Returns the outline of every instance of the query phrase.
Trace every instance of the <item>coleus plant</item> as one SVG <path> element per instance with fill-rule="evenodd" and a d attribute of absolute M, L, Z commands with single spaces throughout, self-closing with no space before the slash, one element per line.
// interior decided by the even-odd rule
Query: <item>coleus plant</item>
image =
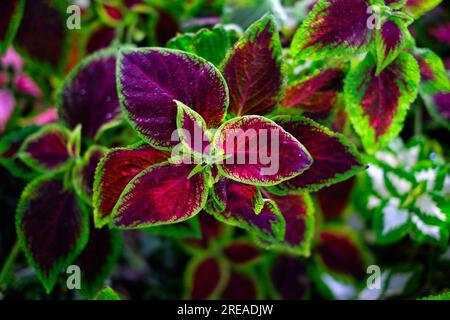
<path fill-rule="evenodd" d="M 441 1 L 363 0 L 319 0 L 295 35 L 291 45 L 291 54 L 296 61 L 330 59 L 337 57 L 351 60 L 351 68 L 345 78 L 344 94 L 346 109 L 355 130 L 360 137 L 367 152 L 372 154 L 384 147 L 401 132 L 408 109 L 417 97 L 420 79 L 419 65 L 414 57 L 414 42 L 407 27 L 414 19 L 438 5 Z M 432 79 L 449 89 L 449 83 L 446 77 L 437 76 Z M 422 77 L 422 81 L 430 80 Z"/>
<path fill-rule="evenodd" d="M 219 68 L 196 55 L 176 50 L 157 48 L 123 48 L 119 53 L 117 67 L 117 84 L 122 110 L 131 126 L 143 140 L 131 147 L 112 149 L 100 162 L 96 171 L 93 200 L 95 225 L 99 227 L 107 224 L 120 229 L 146 228 L 182 222 L 192 218 L 204 208 L 222 222 L 249 230 L 262 246 L 287 249 L 297 254 L 309 255 L 308 241 L 312 234 L 312 207 L 307 192 L 347 179 L 365 167 L 356 149 L 341 135 L 333 132 L 309 119 L 299 116 L 276 116 L 271 119 L 267 117 L 282 101 L 285 88 L 284 62 L 275 22 L 272 16 L 265 16 L 251 26 L 227 54 Z M 272 149 L 270 156 L 277 159 L 279 167 L 275 172 L 263 173 L 271 167 L 259 157 L 253 162 L 247 160 L 276 144 L 280 145 L 276 152 Z M 200 137 L 201 144 L 195 142 L 196 132 Z M 241 164 L 237 162 L 240 157 L 247 159 Z M 257 142 L 267 137 L 262 146 Z"/>
<path fill-rule="evenodd" d="M 115 74 L 115 49 L 106 51 L 102 51 L 85 59 L 67 78 L 59 94 L 59 116 L 62 123 L 45 126 L 27 137 L 20 147 L 18 154 L 20 159 L 31 169 L 38 173 L 37 177 L 28 184 L 21 196 L 16 215 L 16 226 L 19 243 L 29 262 L 34 268 L 46 291 L 50 292 L 57 282 L 59 273 L 73 262 L 82 269 L 81 292 L 85 297 L 92 297 L 103 285 L 104 280 L 109 274 L 120 253 L 120 233 L 116 230 L 94 228 L 93 218 L 90 214 L 93 181 L 96 166 L 106 149 L 94 143 L 104 129 L 119 121 L 119 105 L 114 78 Z"/>
<path fill-rule="evenodd" d="M 449 233 L 450 207 L 448 202 L 450 177 L 448 171 L 448 167 L 437 151 L 432 146 L 431 142 L 423 139 L 412 139 L 405 145 L 402 140 L 398 139 L 392 142 L 389 147 L 376 153 L 367 172 L 370 192 L 368 192 L 365 204 L 367 212 L 374 212 L 367 217 L 372 220 L 376 243 L 381 244 L 393 243 L 410 234 L 415 241 L 419 243 L 427 242 L 444 247 L 448 245 Z"/>

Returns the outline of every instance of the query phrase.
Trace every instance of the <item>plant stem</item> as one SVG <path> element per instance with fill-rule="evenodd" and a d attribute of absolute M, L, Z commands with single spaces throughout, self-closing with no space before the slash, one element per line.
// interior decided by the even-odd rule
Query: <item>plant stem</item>
<path fill-rule="evenodd" d="M 423 117 L 421 105 L 419 104 L 417 104 L 415 110 L 415 115 L 414 132 L 415 136 L 420 136 L 422 133 L 422 117 Z"/>
<path fill-rule="evenodd" d="M 12 249 L 3 266 L 0 273 L 0 286 L 3 284 L 11 270 L 17 257 L 20 252 L 20 246 L 18 241 L 16 241 Z"/>

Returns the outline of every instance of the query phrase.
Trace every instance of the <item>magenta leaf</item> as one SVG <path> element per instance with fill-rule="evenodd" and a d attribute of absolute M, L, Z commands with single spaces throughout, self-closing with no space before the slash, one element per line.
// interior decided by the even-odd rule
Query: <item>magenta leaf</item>
<path fill-rule="evenodd" d="M 281 255 L 273 258 L 270 264 L 267 272 L 270 280 L 271 288 L 270 294 L 273 299 L 295 300 L 306 299 L 310 290 L 310 281 L 308 277 L 308 272 L 306 266 L 296 257 L 285 255 Z"/>
<path fill-rule="evenodd" d="M 258 259 L 261 255 L 261 250 L 250 242 L 242 240 L 238 241 L 234 241 L 226 245 L 223 249 L 223 253 L 227 260 L 232 263 L 238 265 L 246 265 L 251 263 Z"/>
<path fill-rule="evenodd" d="M 223 73 L 228 85 L 230 93 L 230 104 L 229 111 L 233 116 L 250 115 L 263 115 L 273 110 L 282 99 L 284 86 L 284 81 L 281 45 L 275 21 L 273 16 L 267 15 L 249 27 L 243 38 L 236 43 L 233 48 L 227 56 L 222 67 Z"/>
<path fill-rule="evenodd" d="M 158 150 L 144 143 L 140 143 L 128 148 L 120 148 L 111 150 L 100 162 L 97 167 L 95 176 L 93 198 L 95 226 L 100 227 L 109 222 L 114 207 L 118 201 L 120 196 L 129 182 L 133 179 L 140 173 L 153 165 L 160 163 L 167 160 L 169 156 L 167 152 Z"/>
<path fill-rule="evenodd" d="M 25 188 L 17 209 L 16 222 L 16 228 L 20 244 L 29 262 L 33 266 L 47 293 L 51 292 L 57 280 L 60 272 L 75 260 L 86 244 L 88 240 L 89 229 L 87 213 L 73 192 L 64 188 L 63 181 L 52 177 L 44 176 L 33 181 Z"/>
<path fill-rule="evenodd" d="M 219 294 L 223 289 L 229 276 L 229 271 L 227 266 L 222 261 L 212 257 L 200 256 L 190 261 L 185 273 L 185 281 L 186 295 L 188 299 L 201 300 L 217 298 Z"/>
<path fill-rule="evenodd" d="M 81 293 L 87 298 L 93 298 L 100 289 L 105 285 L 105 281 L 111 272 L 119 257 L 121 249 L 121 236 L 118 230 L 105 228 L 97 229 L 91 222 L 90 227 L 89 239 L 88 242 L 81 253 L 76 260 L 75 264 L 79 266 L 81 271 Z"/>
<path fill-rule="evenodd" d="M 138 173 L 127 185 L 123 191 L 112 213 L 112 220 L 115 227 L 122 229 L 142 228 L 185 221 L 194 216 L 205 206 L 208 194 L 208 174 L 204 172 L 200 172 L 192 176 L 191 173 L 195 166 L 184 164 L 172 164 L 167 162 L 151 166 Z"/>
<path fill-rule="evenodd" d="M 314 209 L 311 198 L 308 194 L 300 195 L 292 195 L 278 196 L 265 191 L 264 190 L 263 196 L 273 200 L 284 218 L 286 222 L 286 228 L 284 238 L 279 241 L 267 241 L 270 239 L 260 237 L 259 242 L 263 247 L 302 256 L 309 256 L 311 243 L 314 235 Z"/>
<path fill-rule="evenodd" d="M 421 78 L 420 89 L 421 95 L 426 94 L 434 94 L 442 92 L 446 92 L 450 91 L 450 81 L 446 73 L 446 69 L 444 64 L 440 57 L 430 50 L 429 49 L 415 48 L 413 53 L 419 65 Z"/>
<path fill-rule="evenodd" d="M 9 0 L 0 2 L 0 54 L 4 53 L 13 39 L 15 35 L 21 19 L 24 10 L 25 0 Z"/>
<path fill-rule="evenodd" d="M 292 179 L 285 181 L 277 185 L 270 189 L 278 194 L 285 194 L 290 191 L 297 193 L 301 193 L 318 190 L 323 187 L 345 180 L 362 170 L 364 167 L 363 161 L 356 149 L 342 134 L 335 133 L 309 119 L 299 116 L 278 116 L 273 119 L 288 132 L 301 141 L 310 154 L 313 160 L 311 167 L 301 175 Z"/>
<path fill-rule="evenodd" d="M 323 230 L 318 234 L 317 255 L 318 261 L 329 271 L 343 275 L 351 276 L 361 280 L 366 274 L 366 258 L 365 253 L 355 235 L 347 229 L 334 227 Z"/>
<path fill-rule="evenodd" d="M 294 58 L 298 60 L 319 60 L 329 56 L 352 55 L 367 51 L 369 43 L 372 39 L 372 31 L 368 27 L 368 22 L 372 15 L 367 11 L 372 2 L 368 0 L 319 0 L 311 12 L 298 30 L 293 40 L 291 47 L 291 53 Z"/>
<path fill-rule="evenodd" d="M 15 41 L 16 48 L 36 66 L 39 70 L 51 74 L 55 71 L 61 72 L 66 63 L 69 34 L 70 31 L 66 25 L 67 16 L 66 11 L 67 6 L 63 2 L 43 0 L 36 0 L 32 1 L 25 1 L 25 6 L 22 20 L 16 34 Z"/>
<path fill-rule="evenodd" d="M 312 116 L 326 112 L 329 112 L 335 105 L 338 98 L 338 94 L 342 87 L 342 81 L 344 73 L 342 68 L 326 68 L 309 76 L 291 84 L 287 87 L 286 95 L 281 105 L 286 108 L 297 108 Z"/>
<path fill-rule="evenodd" d="M 194 55 L 176 50 L 164 49 L 147 49 L 130 49 L 122 50 L 119 56 L 117 75 L 118 87 L 121 104 L 130 123 L 142 138 L 154 146 L 168 148 L 176 145 L 177 141 L 171 140 L 172 134 L 176 130 L 177 110 L 176 100 L 181 102 L 199 114 L 205 121 L 208 128 L 218 127 L 224 118 L 228 105 L 228 91 L 225 81 L 219 71 L 210 63 Z"/>
<path fill-rule="evenodd" d="M 365 59 L 348 74 L 345 83 L 344 90 L 347 101 L 346 107 L 352 123 L 356 131 L 359 135 L 367 152 L 372 153 L 387 145 L 393 138 L 397 136 L 402 128 L 408 109 L 417 96 L 420 77 L 418 64 L 410 54 L 403 52 L 395 60 L 378 75 L 376 75 L 376 63 L 372 55 L 368 54 Z"/>
<path fill-rule="evenodd" d="M 214 186 L 214 195 L 219 201 L 223 203 L 225 208 L 223 212 L 213 214 L 217 219 L 230 225 L 246 229 L 256 235 L 264 238 L 278 240 L 283 238 L 285 230 L 285 220 L 272 200 L 263 200 L 259 191 L 254 185 L 248 185 L 222 177 Z"/>
<path fill-rule="evenodd" d="M 322 215 L 325 220 L 330 220 L 342 218 L 344 214 L 349 205 L 350 201 L 350 197 L 355 184 L 355 177 L 351 178 L 336 184 L 321 189 L 317 192 L 318 206 L 321 210 Z"/>
<path fill-rule="evenodd" d="M 59 93 L 59 116 L 68 127 L 73 128 L 80 124 L 82 125 L 82 135 L 90 139 L 96 139 L 106 129 L 114 125 L 119 123 L 121 117 L 115 78 L 116 63 L 115 50 L 100 51 L 84 59 L 75 69 L 71 71 Z"/>
<path fill-rule="evenodd" d="M 255 185 L 267 186 L 274 185 L 297 176 L 307 169 L 312 163 L 311 158 L 307 150 L 299 141 L 271 120 L 258 116 L 245 116 L 230 120 L 223 124 L 216 133 L 214 140 L 214 147 L 224 158 L 223 163 L 218 166 L 221 174 L 231 179 Z"/>
<path fill-rule="evenodd" d="M 220 297 L 223 300 L 254 300 L 261 299 L 260 287 L 257 277 L 249 272 L 239 272 L 235 270 L 231 270 L 228 281 Z"/>
<path fill-rule="evenodd" d="M 74 153 L 69 148 L 69 142 L 71 134 L 66 128 L 56 124 L 44 127 L 39 131 L 28 137 L 23 143 L 19 152 L 20 159 L 34 170 L 44 173 L 50 171 L 59 171 L 67 165 L 70 158 Z"/>

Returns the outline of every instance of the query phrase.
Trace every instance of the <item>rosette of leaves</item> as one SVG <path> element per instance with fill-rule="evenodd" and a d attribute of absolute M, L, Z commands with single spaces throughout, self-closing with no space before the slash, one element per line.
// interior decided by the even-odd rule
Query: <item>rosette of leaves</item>
<path fill-rule="evenodd" d="M 116 230 L 94 228 L 91 206 L 92 188 L 96 165 L 105 152 L 104 148 L 93 143 L 105 127 L 117 122 L 120 115 L 118 99 L 115 82 L 115 66 L 116 60 L 114 51 L 103 51 L 86 59 L 67 77 L 59 95 L 59 115 L 61 123 L 45 126 L 25 138 L 18 152 L 20 160 L 36 173 L 37 177 L 28 184 L 21 196 L 16 215 L 16 227 L 19 243 L 29 262 L 34 268 L 39 279 L 49 294 L 58 281 L 59 274 L 70 264 L 79 265 L 81 272 L 81 293 L 88 298 L 93 296 L 103 285 L 120 253 L 120 233 Z"/>
<path fill-rule="evenodd" d="M 419 88 L 420 77 L 419 66 L 413 55 L 414 42 L 407 28 L 415 19 L 438 5 L 441 1 L 369 0 L 319 0 L 295 35 L 291 45 L 291 54 L 296 61 L 340 58 L 351 62 L 351 67 L 345 78 L 344 95 L 346 107 L 351 123 L 360 137 L 365 148 L 371 154 L 384 147 L 400 133 L 410 105 L 415 101 Z"/>
<path fill-rule="evenodd" d="M 448 201 L 450 177 L 448 173 L 448 167 L 437 151 L 432 149 L 428 140 L 414 139 L 405 144 L 400 140 L 396 140 L 387 148 L 377 153 L 371 163 L 367 172 L 370 191 L 365 202 L 366 209 L 373 222 L 373 229 L 376 237 L 375 242 L 381 244 L 388 244 L 398 241 L 408 234 L 418 243 L 428 242 L 440 246 L 447 246 L 449 235 L 450 206 Z"/>
<path fill-rule="evenodd" d="M 117 73 L 118 92 L 125 117 L 143 141 L 135 145 L 111 150 L 101 161 L 97 168 L 94 189 L 95 222 L 98 227 L 108 224 L 119 229 L 149 228 L 186 221 L 194 217 L 204 208 L 222 222 L 248 230 L 262 246 L 308 256 L 313 224 L 312 207 L 308 192 L 347 179 L 364 167 L 356 150 L 342 135 L 334 133 L 311 120 L 300 116 L 278 116 L 271 119 L 263 117 L 276 109 L 284 95 L 284 66 L 279 36 L 272 16 L 265 16 L 250 27 L 224 58 L 218 70 L 214 65 L 194 54 L 172 49 L 148 48 L 133 49 L 125 48 L 119 53 Z M 258 160 L 253 164 L 235 164 L 227 163 L 226 159 L 251 156 L 259 153 L 258 147 L 253 147 L 263 131 L 274 132 L 279 138 L 279 152 L 275 155 L 279 160 L 279 169 L 276 173 L 260 174 L 269 166 Z M 239 132 L 246 149 L 231 147 L 229 132 Z M 198 144 L 192 139 L 197 131 L 202 142 Z M 182 143 L 171 138 L 175 132 Z M 178 157 L 181 149 L 185 157 Z"/>

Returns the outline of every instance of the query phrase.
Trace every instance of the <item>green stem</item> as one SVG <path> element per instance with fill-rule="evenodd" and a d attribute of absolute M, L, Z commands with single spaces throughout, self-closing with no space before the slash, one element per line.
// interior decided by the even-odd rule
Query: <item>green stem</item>
<path fill-rule="evenodd" d="M 420 136 L 422 133 L 422 117 L 423 117 L 421 105 L 419 104 L 417 104 L 415 110 L 415 121 L 414 128 L 415 132 L 414 132 L 416 136 Z"/>
<path fill-rule="evenodd" d="M 2 285 L 11 271 L 11 269 L 12 269 L 16 259 L 20 252 L 20 246 L 18 241 L 17 240 L 13 247 L 2 268 L 0 274 L 0 286 Z"/>

